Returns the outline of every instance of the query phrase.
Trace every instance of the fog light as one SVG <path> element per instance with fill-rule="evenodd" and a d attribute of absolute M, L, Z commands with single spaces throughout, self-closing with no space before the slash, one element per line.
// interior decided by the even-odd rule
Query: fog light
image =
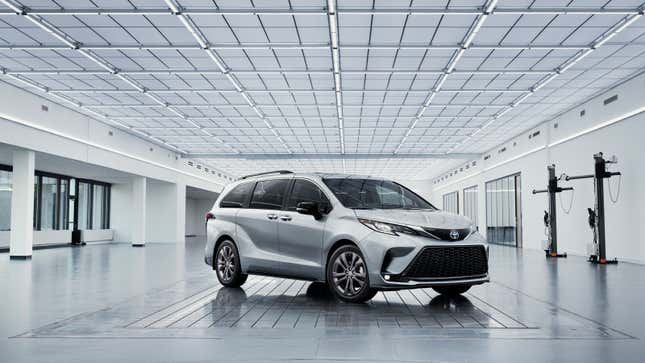
<path fill-rule="evenodd" d="M 390 275 L 384 275 L 384 279 L 387 281 L 391 280 L 390 279 Z"/>

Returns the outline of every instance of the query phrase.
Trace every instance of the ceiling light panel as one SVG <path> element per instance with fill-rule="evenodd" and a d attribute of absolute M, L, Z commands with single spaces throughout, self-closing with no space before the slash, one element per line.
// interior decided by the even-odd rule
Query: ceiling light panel
<path fill-rule="evenodd" d="M 81 111 L 105 121 L 97 112 L 155 143 L 160 139 L 183 150 L 208 152 L 273 153 L 407 153 L 484 152 L 489 148 L 645 68 L 645 25 L 638 13 L 639 1 L 590 1 L 561 4 L 545 1 L 460 1 L 440 8 L 433 4 L 395 0 L 377 3 L 347 0 L 332 3 L 338 10 L 330 17 L 327 1 L 272 2 L 218 2 L 217 7 L 195 0 L 138 2 L 137 9 L 125 2 L 103 4 L 43 1 L 7 2 L 15 7 L 28 6 L 26 14 L 0 13 L 0 67 L 6 76 L 1 79 L 65 105 L 82 104 Z M 452 161 L 353 160 L 325 159 L 221 161 L 226 167 L 251 172 L 265 168 L 356 172 L 424 179 Z M 481 6 L 495 7 L 492 15 L 483 14 Z M 329 24 L 335 25 L 337 39 L 331 34 Z M 63 5 L 67 14 L 50 14 L 61 10 Z"/>

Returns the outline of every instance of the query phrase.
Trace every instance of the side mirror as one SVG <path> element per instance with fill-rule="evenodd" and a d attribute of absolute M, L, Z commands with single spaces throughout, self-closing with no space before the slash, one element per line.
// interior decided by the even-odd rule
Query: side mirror
<path fill-rule="evenodd" d="M 315 202 L 299 202 L 296 207 L 296 211 L 301 214 L 310 215 L 311 215 L 317 220 L 321 219 L 322 218 L 322 214 L 320 210 L 319 204 Z"/>

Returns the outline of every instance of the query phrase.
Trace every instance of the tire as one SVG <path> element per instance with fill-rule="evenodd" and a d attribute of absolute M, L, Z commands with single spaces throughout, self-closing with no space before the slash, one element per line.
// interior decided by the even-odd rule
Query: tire
<path fill-rule="evenodd" d="M 471 285 L 450 285 L 446 286 L 437 286 L 433 287 L 433 290 L 440 294 L 450 296 L 455 296 L 463 294 L 471 288 Z"/>
<path fill-rule="evenodd" d="M 234 243 L 229 240 L 225 240 L 217 246 L 214 257 L 214 267 L 219 281 L 223 286 L 235 288 L 244 284 L 248 277 L 248 275 L 242 273 L 238 250 Z"/>
<path fill-rule="evenodd" d="M 374 297 L 377 291 L 370 287 L 368 270 L 363 256 L 360 250 L 354 245 L 344 245 L 335 250 L 331 256 L 326 267 L 327 284 L 330 290 L 335 297 L 342 301 L 350 303 L 362 303 L 367 301 Z"/>

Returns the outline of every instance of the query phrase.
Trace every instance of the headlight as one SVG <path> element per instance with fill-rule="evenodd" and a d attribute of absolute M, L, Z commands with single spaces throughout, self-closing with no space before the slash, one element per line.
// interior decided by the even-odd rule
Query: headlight
<path fill-rule="evenodd" d="M 398 236 L 400 232 L 404 234 L 415 235 L 419 235 L 415 230 L 411 228 L 406 226 L 388 223 L 377 221 L 358 218 L 359 222 L 371 229 L 378 232 Z"/>

